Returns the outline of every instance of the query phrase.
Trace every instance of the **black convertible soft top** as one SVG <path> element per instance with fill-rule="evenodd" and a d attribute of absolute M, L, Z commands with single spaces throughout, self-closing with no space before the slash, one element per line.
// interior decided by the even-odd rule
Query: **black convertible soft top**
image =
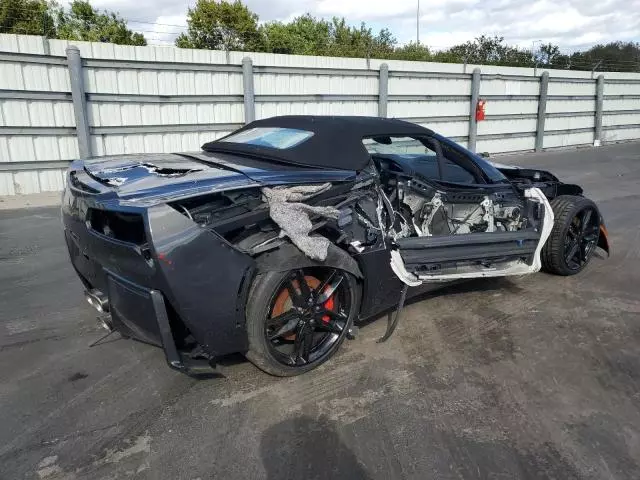
<path fill-rule="evenodd" d="M 382 135 L 403 136 L 433 134 L 430 130 L 416 124 L 396 119 L 354 116 L 279 116 L 255 121 L 232 133 L 232 135 L 254 128 L 261 127 L 271 128 L 275 127 L 296 129 L 313 132 L 313 136 L 295 146 L 283 149 L 244 143 L 222 142 L 221 139 L 203 144 L 202 149 L 208 152 L 222 152 L 242 154 L 294 164 L 315 167 L 337 169 L 360 170 L 368 164 L 370 157 L 362 142 L 362 138 Z"/>

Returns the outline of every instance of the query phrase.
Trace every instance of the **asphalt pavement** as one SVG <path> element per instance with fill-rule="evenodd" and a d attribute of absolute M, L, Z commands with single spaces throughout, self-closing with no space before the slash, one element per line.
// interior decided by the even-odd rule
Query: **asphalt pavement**
<path fill-rule="evenodd" d="M 161 350 L 114 335 L 98 347 L 88 346 L 103 334 L 68 261 L 57 207 L 0 210 L 0 479 L 282 479 L 522 479 L 639 479 L 640 470 L 640 143 L 630 143 L 599 148 L 498 158 L 503 163 L 534 165 L 552 170 L 564 181 L 580 183 L 601 208 L 614 246 L 612 258 L 596 258 L 580 276 L 564 278 L 541 273 L 523 278 L 473 281 L 422 298 L 408 305 L 395 335 L 387 344 L 375 343 L 386 327 L 384 317 L 362 328 L 357 339 L 346 342 L 334 359 L 307 375 L 286 379 L 269 377 L 238 356 L 227 359 L 218 378 L 199 381 L 168 369 Z"/>

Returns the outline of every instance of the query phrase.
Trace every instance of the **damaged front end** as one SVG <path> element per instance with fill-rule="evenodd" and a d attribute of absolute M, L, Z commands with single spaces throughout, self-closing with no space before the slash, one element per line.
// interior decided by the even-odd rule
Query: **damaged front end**
<path fill-rule="evenodd" d="M 385 170 L 381 175 L 372 170 L 362 172 L 355 182 L 315 184 L 253 188 L 221 193 L 173 203 L 173 207 L 201 226 L 215 231 L 240 250 L 255 258 L 291 244 L 310 262 L 325 262 L 331 250 L 353 257 L 373 250 L 387 250 L 389 266 L 403 283 L 414 287 L 425 282 L 438 282 L 468 278 L 527 274 L 540 270 L 540 252 L 553 226 L 553 211 L 544 193 L 537 187 L 523 188 L 519 192 L 509 184 L 477 189 L 441 189 L 417 178 Z M 347 262 L 354 271 L 353 262 Z M 264 268 L 272 268 L 271 262 Z"/>

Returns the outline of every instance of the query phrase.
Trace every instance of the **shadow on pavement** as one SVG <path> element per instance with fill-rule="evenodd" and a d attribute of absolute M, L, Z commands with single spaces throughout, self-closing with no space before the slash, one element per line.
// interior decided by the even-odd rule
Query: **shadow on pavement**
<path fill-rule="evenodd" d="M 263 463 L 269 480 L 281 479 L 285 478 L 310 480 L 315 479 L 343 479 L 358 480 L 371 478 L 355 456 L 342 441 L 338 434 L 329 421 L 323 418 L 316 419 L 306 416 L 299 416 L 276 424 L 265 431 L 262 437 L 260 449 Z"/>

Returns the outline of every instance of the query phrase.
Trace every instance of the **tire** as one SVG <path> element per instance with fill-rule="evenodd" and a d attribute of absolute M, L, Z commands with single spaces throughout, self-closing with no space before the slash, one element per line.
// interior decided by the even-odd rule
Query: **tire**
<path fill-rule="evenodd" d="M 359 290 L 355 279 L 352 275 L 340 270 L 330 268 L 324 269 L 313 268 L 279 272 L 268 272 L 257 275 L 252 285 L 246 307 L 246 325 L 249 344 L 249 348 L 245 356 L 258 368 L 274 376 L 285 377 L 299 375 L 314 369 L 331 358 L 343 342 L 359 310 Z M 268 321 L 273 318 L 274 304 L 284 292 L 283 287 L 292 277 L 308 279 L 312 274 L 322 278 L 323 272 L 338 271 L 342 279 L 335 291 L 339 293 L 344 304 L 349 304 L 348 314 L 340 310 L 343 325 L 340 333 L 335 332 L 327 333 L 336 339 L 317 354 L 317 358 L 308 358 L 307 362 L 298 364 L 305 361 L 292 354 L 287 359 L 268 338 Z M 292 335 L 281 337 L 284 349 Z M 290 298 L 291 307 L 284 312 L 296 315 L 293 308 L 293 299 Z M 311 336 L 319 336 L 316 330 Z M 294 283 L 296 290 L 299 283 Z M 302 293 L 299 288 L 296 293 Z M 303 277 L 298 276 L 301 272 Z M 325 319 L 326 315 L 320 318 Z"/>
<path fill-rule="evenodd" d="M 555 217 L 553 228 L 541 253 L 542 270 L 552 274 L 563 276 L 575 275 L 584 269 L 589 262 L 597 245 L 600 226 L 600 214 L 594 202 L 584 197 L 568 195 L 555 197 L 550 203 Z M 567 260 L 575 248 L 580 249 L 571 258 L 576 260 Z M 586 222 L 582 222 L 587 211 L 592 212 Z M 586 224 L 585 234 L 580 233 L 584 224 Z M 574 246 L 574 237 L 578 246 Z M 579 258 L 574 256 L 579 254 Z"/>

